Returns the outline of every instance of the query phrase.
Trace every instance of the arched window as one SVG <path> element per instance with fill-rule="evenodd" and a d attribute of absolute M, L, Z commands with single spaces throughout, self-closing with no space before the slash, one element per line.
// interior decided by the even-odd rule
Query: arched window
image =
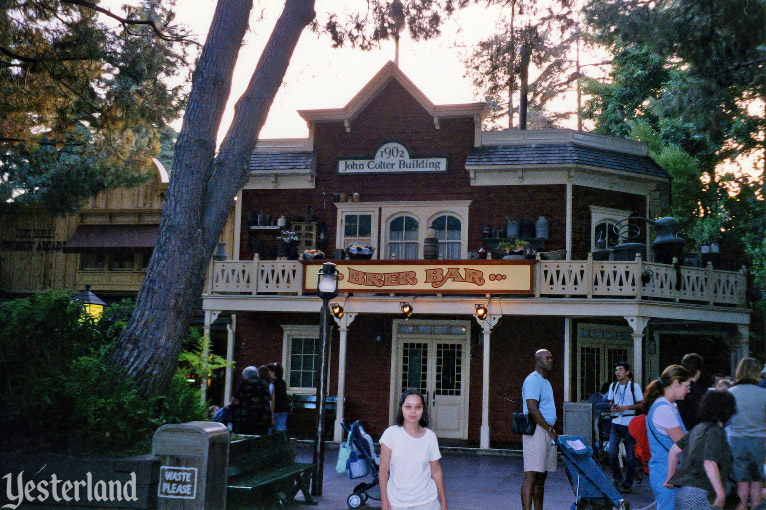
<path fill-rule="evenodd" d="M 611 248 L 619 243 L 619 235 L 613 228 L 615 224 L 630 217 L 632 211 L 622 210 L 591 205 L 589 207 L 591 211 L 591 251 L 595 248 L 595 244 L 599 239 L 603 239 L 606 243 L 606 248 Z"/>
<path fill-rule="evenodd" d="M 442 215 L 433 220 L 431 227 L 435 229 L 437 234 L 439 253 L 439 258 L 447 260 L 461 259 L 461 222 L 457 217 L 449 215 Z"/>
<path fill-rule="evenodd" d="M 398 259 L 413 260 L 418 258 L 418 234 L 419 224 L 417 220 L 410 216 L 399 216 L 391 221 L 389 229 L 388 250 L 388 259 Z"/>
<path fill-rule="evenodd" d="M 619 244 L 619 235 L 613 226 L 618 222 L 607 218 L 596 225 L 594 231 L 594 237 L 595 241 L 602 239 L 607 242 L 605 248 L 611 248 L 618 244 Z"/>

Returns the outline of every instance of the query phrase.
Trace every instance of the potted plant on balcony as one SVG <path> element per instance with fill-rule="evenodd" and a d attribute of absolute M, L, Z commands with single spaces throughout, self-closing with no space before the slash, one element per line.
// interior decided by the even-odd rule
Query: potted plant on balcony
<path fill-rule="evenodd" d="M 503 254 L 502 259 L 525 259 L 525 250 L 529 243 L 526 241 L 519 239 L 512 241 L 504 241 L 498 244 L 498 250 Z"/>
<path fill-rule="evenodd" d="M 347 258 L 354 260 L 358 260 L 371 259 L 375 249 L 373 246 L 361 244 L 357 242 L 354 242 L 346 247 L 346 252 Z"/>
<path fill-rule="evenodd" d="M 304 260 L 315 260 L 322 259 L 326 256 L 323 251 L 315 249 L 308 250 L 304 250 L 301 254 L 301 258 Z"/>

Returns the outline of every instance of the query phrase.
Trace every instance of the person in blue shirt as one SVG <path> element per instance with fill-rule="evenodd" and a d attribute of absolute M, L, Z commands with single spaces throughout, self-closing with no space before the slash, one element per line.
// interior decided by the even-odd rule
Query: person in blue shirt
<path fill-rule="evenodd" d="M 523 510 L 531 510 L 533 503 L 535 509 L 543 509 L 544 488 L 547 472 L 555 472 L 557 465 L 557 453 L 554 441 L 559 437 L 553 427 L 556 422 L 556 411 L 552 387 L 548 379 L 553 366 L 553 358 L 551 352 L 545 349 L 540 349 L 535 354 L 535 370 L 525 379 L 522 389 L 523 412 L 537 424 L 533 435 L 523 435 L 523 452 L 524 474 L 521 490 L 521 497 Z"/>

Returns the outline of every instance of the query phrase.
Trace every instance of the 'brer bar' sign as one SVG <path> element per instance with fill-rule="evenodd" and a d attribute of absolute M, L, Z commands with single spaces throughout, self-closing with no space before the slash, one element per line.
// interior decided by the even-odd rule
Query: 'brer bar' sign
<path fill-rule="evenodd" d="M 390 142 L 381 146 L 375 151 L 374 159 L 339 159 L 339 173 L 377 173 L 386 172 L 390 173 L 401 172 L 445 172 L 447 168 L 447 158 L 411 158 L 407 149 L 401 144 L 394 142 Z"/>
<path fill-rule="evenodd" d="M 345 293 L 374 292 L 394 292 L 412 294 L 534 294 L 532 271 L 535 260 L 456 260 L 436 261 L 414 260 L 409 261 L 395 260 L 343 260 L 335 262 L 338 273 L 338 292 Z M 303 261 L 304 267 L 303 289 L 306 293 L 315 291 L 316 287 L 317 272 L 323 261 Z"/>

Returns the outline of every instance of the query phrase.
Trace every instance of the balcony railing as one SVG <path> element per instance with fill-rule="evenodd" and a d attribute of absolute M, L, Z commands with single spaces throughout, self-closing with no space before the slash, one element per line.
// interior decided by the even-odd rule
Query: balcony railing
<path fill-rule="evenodd" d="M 583 261 L 554 261 L 538 260 L 534 267 L 534 297 L 634 298 L 657 301 L 678 302 L 745 307 L 746 278 L 744 272 L 714 270 L 710 264 L 707 268 L 697 268 L 647 262 L 639 260 L 627 262 L 605 261 L 593 261 L 590 257 Z M 290 294 L 302 295 L 303 267 L 299 261 L 269 261 L 256 259 L 252 261 L 214 261 L 209 277 L 209 293 L 214 294 L 259 295 Z"/>
<path fill-rule="evenodd" d="M 588 298 L 614 297 L 702 303 L 710 305 L 730 305 L 745 306 L 746 278 L 744 272 L 714 270 L 710 264 L 707 268 L 697 268 L 647 262 L 639 260 L 629 262 L 594 261 L 590 258 L 585 261 L 538 261 L 535 270 L 535 296 L 584 296 Z"/>

